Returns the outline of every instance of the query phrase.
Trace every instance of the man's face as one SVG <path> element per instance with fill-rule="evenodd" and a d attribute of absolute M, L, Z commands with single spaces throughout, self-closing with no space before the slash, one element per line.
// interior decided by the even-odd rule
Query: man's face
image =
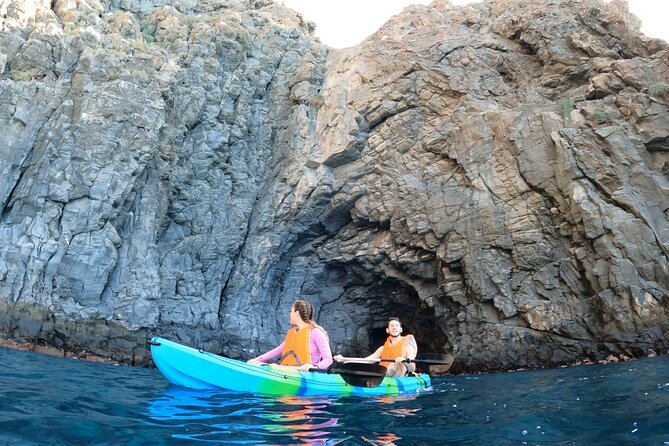
<path fill-rule="evenodd" d="M 400 335 L 402 330 L 400 322 L 396 321 L 391 321 L 388 323 L 387 332 L 391 337 L 396 337 Z"/>

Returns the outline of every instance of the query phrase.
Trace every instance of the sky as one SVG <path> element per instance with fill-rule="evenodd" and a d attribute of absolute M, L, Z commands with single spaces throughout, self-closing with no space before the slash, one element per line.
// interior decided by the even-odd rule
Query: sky
<path fill-rule="evenodd" d="M 334 48 L 343 48 L 356 45 L 380 28 L 390 17 L 400 12 L 407 6 L 411 4 L 429 4 L 433 0 L 282 0 L 286 6 L 300 13 L 307 19 L 316 23 L 316 37 L 320 38 L 321 42 Z M 642 32 L 648 36 L 661 38 L 669 42 L 669 27 L 666 22 L 669 17 L 669 0 L 628 0 L 630 11 L 642 20 Z M 471 0 L 451 0 L 451 3 L 458 5 L 476 2 Z"/>

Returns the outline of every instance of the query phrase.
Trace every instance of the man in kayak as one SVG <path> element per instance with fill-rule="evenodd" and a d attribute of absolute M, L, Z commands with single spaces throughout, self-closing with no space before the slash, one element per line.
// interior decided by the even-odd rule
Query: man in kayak
<path fill-rule="evenodd" d="M 292 304 L 290 312 L 290 323 L 296 327 L 290 327 L 285 340 L 281 344 L 270 351 L 247 361 L 249 364 L 261 365 L 274 358 L 281 357 L 279 361 L 280 365 L 296 367 L 299 371 L 307 371 L 313 368 L 325 370 L 332 364 L 333 360 L 328 337 L 326 331 L 313 321 L 314 309 L 312 304 L 303 300 L 297 300 Z"/>
<path fill-rule="evenodd" d="M 376 351 L 363 359 L 379 359 L 381 365 L 387 368 L 386 376 L 403 376 L 415 372 L 415 364 L 404 362 L 408 359 L 415 359 L 417 352 L 417 344 L 413 335 L 401 336 L 402 332 L 402 327 L 399 318 L 391 317 L 388 321 L 386 331 L 389 336 L 383 345 L 379 347 Z M 336 355 L 333 359 L 337 361 L 346 361 L 342 355 Z"/>

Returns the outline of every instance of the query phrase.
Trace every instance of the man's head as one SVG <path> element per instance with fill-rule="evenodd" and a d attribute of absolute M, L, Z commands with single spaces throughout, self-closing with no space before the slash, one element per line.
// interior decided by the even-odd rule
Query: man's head
<path fill-rule="evenodd" d="M 395 317 L 391 317 L 388 321 L 386 331 L 391 337 L 397 337 L 401 335 L 402 331 L 402 327 L 399 318 Z"/>

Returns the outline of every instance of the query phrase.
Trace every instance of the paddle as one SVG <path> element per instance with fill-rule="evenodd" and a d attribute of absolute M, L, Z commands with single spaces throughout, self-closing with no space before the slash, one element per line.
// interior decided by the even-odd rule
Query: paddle
<path fill-rule="evenodd" d="M 406 359 L 402 362 L 409 363 L 419 363 L 431 365 L 450 365 L 453 361 L 452 356 L 444 354 L 432 353 L 425 353 L 420 355 L 415 359 Z M 341 357 L 340 362 L 364 364 L 372 364 L 380 362 L 395 362 L 395 358 L 367 358 L 345 357 Z"/>
<path fill-rule="evenodd" d="M 376 387 L 382 382 L 386 375 L 387 368 L 381 365 L 356 362 L 343 363 L 339 361 L 336 366 L 333 365 L 327 372 L 339 374 L 346 383 L 353 386 L 362 387 Z"/>
<path fill-rule="evenodd" d="M 337 366 L 332 366 L 329 373 L 339 373 L 344 381 L 351 385 L 365 387 L 373 387 L 377 386 L 382 382 L 387 370 L 385 367 L 375 364 L 383 361 L 394 362 L 393 358 L 367 358 L 341 357 Z M 452 355 L 436 353 L 423 353 L 415 359 L 407 359 L 402 362 L 409 363 L 425 364 L 427 366 L 438 365 L 447 366 L 440 372 L 446 372 L 453 362 L 454 358 Z"/>

